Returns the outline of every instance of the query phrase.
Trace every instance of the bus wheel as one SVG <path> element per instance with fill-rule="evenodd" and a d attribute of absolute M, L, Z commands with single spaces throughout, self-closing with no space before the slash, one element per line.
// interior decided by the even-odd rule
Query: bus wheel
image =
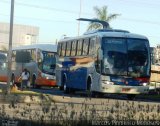
<path fill-rule="evenodd" d="M 33 75 L 32 80 L 32 84 L 33 88 L 36 88 L 36 79 L 35 75 Z"/>
<path fill-rule="evenodd" d="M 128 101 L 129 100 L 133 100 L 134 99 L 136 95 L 134 94 L 127 94 Z"/>
<path fill-rule="evenodd" d="M 62 91 L 64 90 L 63 86 L 59 86 L 59 90 Z"/>
<path fill-rule="evenodd" d="M 87 93 L 88 97 L 95 97 L 95 91 L 94 93 L 91 89 L 92 85 L 92 82 L 91 77 L 88 77 L 87 82 Z"/>
<path fill-rule="evenodd" d="M 66 84 L 67 80 L 66 77 L 63 77 L 63 87 L 64 93 L 68 94 L 69 93 L 69 89 Z"/>

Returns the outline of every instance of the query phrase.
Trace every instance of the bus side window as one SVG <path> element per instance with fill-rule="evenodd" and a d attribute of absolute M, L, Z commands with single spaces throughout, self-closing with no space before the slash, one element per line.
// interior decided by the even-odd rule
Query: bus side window
<path fill-rule="evenodd" d="M 31 59 L 32 61 L 36 61 L 36 53 L 35 49 L 32 49 L 31 52 Z"/>
<path fill-rule="evenodd" d="M 84 38 L 83 44 L 83 48 L 82 55 L 87 55 L 88 53 L 89 41 L 89 39 L 87 37 L 85 40 Z"/>
<path fill-rule="evenodd" d="M 32 57 L 32 50 L 30 49 L 25 51 L 28 52 L 30 59 L 30 61 L 33 60 Z"/>
<path fill-rule="evenodd" d="M 61 45 L 63 44 L 59 43 L 58 44 L 58 55 L 61 56 L 61 49 L 62 51 Z"/>
<path fill-rule="evenodd" d="M 91 55 L 96 53 L 95 50 L 96 52 L 96 47 L 95 49 L 96 43 L 96 38 L 95 37 L 90 39 L 89 50 L 89 54 Z"/>
<path fill-rule="evenodd" d="M 72 43 L 72 47 L 71 56 L 75 56 L 76 54 L 77 42 L 75 39 Z"/>
<path fill-rule="evenodd" d="M 70 56 L 71 52 L 71 42 L 67 42 L 66 55 L 66 56 Z"/>
<path fill-rule="evenodd" d="M 66 42 L 62 44 L 62 47 L 61 56 L 65 56 L 66 52 Z"/>
<path fill-rule="evenodd" d="M 82 40 L 78 40 L 77 53 L 78 56 L 82 55 L 82 43 L 83 41 Z"/>
<path fill-rule="evenodd" d="M 12 62 L 15 62 L 16 56 L 16 51 L 12 51 Z"/>

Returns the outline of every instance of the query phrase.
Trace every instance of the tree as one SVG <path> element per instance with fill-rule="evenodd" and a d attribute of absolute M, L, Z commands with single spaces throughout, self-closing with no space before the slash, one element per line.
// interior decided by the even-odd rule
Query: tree
<path fill-rule="evenodd" d="M 108 6 L 102 6 L 104 7 L 100 8 L 96 6 L 93 8 L 96 15 L 96 18 L 93 19 L 96 19 L 108 22 L 108 23 L 114 19 L 115 19 L 120 15 L 118 14 L 108 14 L 107 7 Z M 90 23 L 87 30 L 90 31 L 88 30 L 101 29 L 103 28 L 101 24 L 97 23 L 90 22 Z M 109 26 L 108 28 L 110 28 Z"/>

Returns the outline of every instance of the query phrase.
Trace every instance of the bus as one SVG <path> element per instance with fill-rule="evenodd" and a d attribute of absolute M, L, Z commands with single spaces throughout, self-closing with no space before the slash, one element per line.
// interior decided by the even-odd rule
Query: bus
<path fill-rule="evenodd" d="M 58 47 L 57 51 L 58 55 L 58 59 L 56 67 L 56 74 L 57 84 L 60 88 L 62 90 L 67 93 L 78 90 L 83 90 L 88 92 L 94 96 L 102 94 L 112 93 L 121 94 L 126 94 L 129 99 L 133 99 L 137 94 L 148 93 L 149 89 L 149 84 L 151 67 L 150 52 L 150 46 L 147 37 L 141 35 L 130 33 L 129 31 L 112 29 L 107 29 L 106 28 L 88 32 L 81 36 L 61 39 L 58 43 Z"/>
<path fill-rule="evenodd" d="M 56 45 L 48 44 L 32 44 L 34 45 L 29 45 L 17 47 L 12 49 L 12 65 L 11 72 L 12 70 L 11 78 L 11 82 L 14 83 L 19 83 L 18 77 L 19 78 L 24 68 L 26 68 L 30 73 L 30 83 L 31 83 L 33 87 L 50 86 L 56 86 L 55 69 L 57 57 L 57 47 Z"/>

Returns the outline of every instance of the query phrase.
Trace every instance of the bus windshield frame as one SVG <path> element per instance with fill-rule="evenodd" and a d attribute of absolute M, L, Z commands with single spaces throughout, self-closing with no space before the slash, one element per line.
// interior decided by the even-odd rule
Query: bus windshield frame
<path fill-rule="evenodd" d="M 56 53 L 55 52 L 43 51 L 42 52 L 43 57 L 42 66 L 42 72 L 47 74 L 54 75 L 55 73 L 56 59 Z"/>
<path fill-rule="evenodd" d="M 102 39 L 102 43 L 103 57 L 101 70 L 103 75 L 116 75 L 120 76 L 139 77 L 146 77 L 150 76 L 150 60 L 149 41 L 146 39 L 128 38 L 123 38 L 109 37 L 105 37 L 103 38 Z"/>

